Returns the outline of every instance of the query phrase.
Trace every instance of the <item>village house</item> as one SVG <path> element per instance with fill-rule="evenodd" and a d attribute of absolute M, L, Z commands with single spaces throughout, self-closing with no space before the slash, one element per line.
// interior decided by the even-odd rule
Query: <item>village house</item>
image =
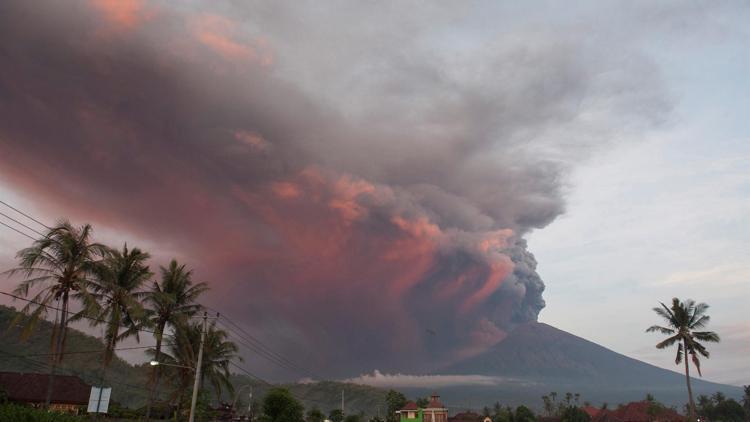
<path fill-rule="evenodd" d="M 481 415 L 477 413 L 469 411 L 464 412 L 460 412 L 451 417 L 448 418 L 448 422 L 482 422 L 485 418 Z"/>
<path fill-rule="evenodd" d="M 683 422 L 687 419 L 672 409 L 656 406 L 652 403 L 647 401 L 642 401 L 638 402 L 632 402 L 619 408 L 614 410 L 600 409 L 596 412 L 591 411 L 587 411 L 592 417 L 591 422 Z"/>
<path fill-rule="evenodd" d="M 433 394 L 429 402 L 425 408 L 421 408 L 415 403 L 410 401 L 400 410 L 396 412 L 400 418 L 400 422 L 448 422 L 448 409 L 439 401 L 439 397 L 437 394 Z"/>
<path fill-rule="evenodd" d="M 9 401 L 39 407 L 43 406 L 46 400 L 47 389 L 49 378 L 49 374 L 7 372 L 0 372 L 0 390 L 4 391 Z M 91 387 L 76 376 L 64 375 L 55 375 L 53 382 L 53 388 L 50 409 L 57 411 L 77 414 L 80 407 L 88 404 Z"/>

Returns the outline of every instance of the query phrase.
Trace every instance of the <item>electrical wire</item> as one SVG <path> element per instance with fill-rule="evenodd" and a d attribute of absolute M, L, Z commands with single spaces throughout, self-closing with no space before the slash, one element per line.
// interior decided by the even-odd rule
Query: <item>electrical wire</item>
<path fill-rule="evenodd" d="M 70 351 L 64 352 L 64 355 L 82 354 L 90 354 L 103 353 L 107 351 L 104 348 L 99 350 Z M 118 351 L 133 350 L 155 348 L 155 345 L 148 346 L 126 347 L 112 349 L 112 351 Z M 54 356 L 58 353 L 37 353 L 35 354 L 31 354 L 19 355 L 18 357 L 28 358 L 29 357 L 35 357 Z M 162 346 L 170 346 L 175 345 L 175 343 L 163 343 Z"/>
<path fill-rule="evenodd" d="M 51 368 L 50 364 L 32 359 L 26 358 L 26 357 L 2 350 L 0 352 L 8 356 L 23 359 L 33 367 L 41 371 L 47 371 Z M 76 370 L 64 365 L 58 364 L 56 369 L 70 372 L 67 374 L 61 374 L 63 375 L 86 376 L 92 379 L 98 378 L 98 375 L 91 376 L 83 371 L 76 371 Z M 123 386 L 144 391 L 150 392 L 150 389 L 140 386 L 126 383 L 112 379 L 108 380 L 109 381 Z M 48 373 L 43 375 L 49 375 Z"/>
<path fill-rule="evenodd" d="M 40 225 L 48 229 L 52 228 L 43 223 L 37 219 L 24 212 L 9 204 L 1 200 L 0 199 L 0 204 L 2 204 L 11 209 Z"/>
<path fill-rule="evenodd" d="M 4 217 L 29 230 L 43 237 L 47 237 L 44 234 L 32 228 L 10 216 L 0 211 L 0 215 Z"/>
<path fill-rule="evenodd" d="M 18 300 L 20 300 L 40 306 L 59 311 L 63 311 L 60 308 L 47 304 L 42 303 L 37 301 L 25 298 L 8 292 L 0 291 L 0 294 L 8 296 Z M 78 315 L 82 318 L 101 323 L 110 323 L 108 321 L 83 314 Z M 137 331 L 142 332 L 153 334 L 157 334 L 155 331 L 142 328 L 136 328 Z M 124 325 L 120 325 L 121 327 L 126 328 L 131 328 Z"/>
<path fill-rule="evenodd" d="M 21 231 L 5 223 L 0 221 L 0 225 L 2 225 L 34 241 L 38 240 L 32 236 L 28 235 L 28 234 Z"/>
<path fill-rule="evenodd" d="M 230 318 L 223 314 L 223 318 L 219 320 L 220 324 L 234 335 L 239 342 L 262 357 L 284 369 L 300 373 L 313 378 L 323 379 L 323 377 L 315 376 L 312 372 L 293 362 L 264 344 L 264 343 L 252 335 Z M 51 228 L 29 214 L 1 200 L 0 203 L 13 210 L 34 222 L 46 228 Z M 51 309 L 60 310 L 59 308 L 15 295 L 7 292 L 0 291 L 1 294 Z M 42 233 L 1 212 L 0 214 L 27 229 L 37 234 L 44 236 Z M 13 230 L 33 240 L 37 240 L 32 236 L 7 224 L 0 222 L 4 226 Z M 108 323 L 108 321 L 86 315 L 80 315 L 80 317 L 99 323 Z M 157 332 L 143 328 L 139 328 L 138 331 L 153 334 Z M 220 313 L 219 311 L 213 308 L 201 305 L 205 308 Z"/>

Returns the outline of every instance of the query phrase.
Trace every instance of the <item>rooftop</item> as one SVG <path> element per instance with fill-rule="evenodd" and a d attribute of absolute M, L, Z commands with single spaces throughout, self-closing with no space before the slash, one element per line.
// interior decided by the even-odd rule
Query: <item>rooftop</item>
<path fill-rule="evenodd" d="M 10 372 L 0 372 L 0 388 L 6 392 L 9 400 L 21 402 L 34 403 L 45 402 L 49 378 L 48 374 Z M 62 375 L 55 375 L 51 403 L 83 405 L 88 404 L 91 386 L 85 383 L 78 376 Z"/>

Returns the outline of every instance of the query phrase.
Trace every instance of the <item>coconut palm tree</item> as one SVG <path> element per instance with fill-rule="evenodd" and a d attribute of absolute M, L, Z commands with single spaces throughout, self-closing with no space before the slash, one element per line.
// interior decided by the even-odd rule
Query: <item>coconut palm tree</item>
<path fill-rule="evenodd" d="M 195 367 L 199 350 L 202 325 L 202 320 L 179 325 L 173 334 L 169 336 L 169 345 L 166 352 L 162 352 L 160 362 L 165 363 L 165 369 L 168 373 L 172 388 L 169 400 L 177 402 L 178 412 L 181 406 L 183 397 L 188 398 L 191 393 Z M 233 387 L 229 379 L 230 374 L 229 366 L 232 359 L 242 359 L 237 356 L 238 348 L 236 344 L 227 340 L 228 336 L 224 330 L 217 328 L 215 320 L 208 325 L 204 341 L 200 383 L 208 382 L 212 386 L 218 401 L 223 391 L 233 392 Z M 151 356 L 156 356 L 156 349 L 147 351 Z"/>
<path fill-rule="evenodd" d="M 19 266 L 4 273 L 10 276 L 21 273 L 25 278 L 14 291 L 19 296 L 28 297 L 30 290 L 36 287 L 42 287 L 22 309 L 22 315 L 28 315 L 24 336 L 30 335 L 40 320 L 46 316 L 48 308 L 53 301 L 60 303 L 60 322 L 54 326 L 51 342 L 51 369 L 46 400 L 46 406 L 50 404 L 54 371 L 63 357 L 67 331 L 70 299 L 82 299 L 90 303 L 89 290 L 98 261 L 107 254 L 108 248 L 101 244 L 92 242 L 92 227 L 87 224 L 76 228 L 68 221 L 62 220 L 28 248 L 23 249 L 16 254 Z M 17 324 L 19 320 L 14 320 L 13 325 Z"/>
<path fill-rule="evenodd" d="M 201 305 L 196 302 L 201 294 L 208 290 L 208 285 L 202 282 L 194 283 L 192 279 L 192 271 L 187 269 L 184 264 L 180 265 L 174 258 L 166 268 L 161 266 L 161 282 L 155 282 L 145 299 L 145 303 L 149 305 L 147 312 L 148 317 L 154 329 L 156 342 L 154 357 L 155 361 L 162 361 L 161 356 L 162 341 L 166 329 L 170 327 L 174 330 L 179 326 L 186 325 L 189 317 L 193 315 L 201 309 Z M 158 386 L 161 373 L 161 366 L 154 366 L 152 373 L 152 389 L 146 411 L 146 421 L 150 416 L 150 411 L 158 390 Z"/>
<path fill-rule="evenodd" d="M 667 307 L 663 302 L 659 306 L 652 309 L 667 322 L 667 326 L 652 325 L 645 332 L 658 332 L 670 336 L 656 345 L 656 349 L 663 349 L 678 344 L 675 361 L 677 365 L 684 361 L 686 379 L 689 401 L 690 420 L 695 421 L 696 410 L 691 387 L 688 357 L 689 355 L 699 374 L 701 376 L 699 355 L 709 358 L 709 353 L 699 341 L 708 342 L 719 342 L 720 338 L 715 332 L 707 331 L 694 331 L 703 328 L 708 324 L 710 317 L 705 313 L 709 307 L 706 303 L 695 303 L 691 298 L 682 303 L 678 298 L 673 298 L 671 307 Z"/>
<path fill-rule="evenodd" d="M 141 303 L 148 293 L 140 290 L 153 274 L 146 263 L 151 256 L 137 248 L 129 249 L 125 244 L 122 250 L 111 250 L 107 257 L 96 267 L 96 277 L 91 286 L 91 295 L 86 299 L 94 301 L 86 303 L 84 312 L 72 318 L 75 319 L 92 315 L 92 325 L 103 323 L 106 325 L 105 334 L 105 349 L 103 357 L 103 368 L 107 368 L 111 362 L 117 343 L 126 338 L 134 336 L 138 339 L 140 329 L 148 324 L 145 309 Z"/>
<path fill-rule="evenodd" d="M 215 319 L 208 325 L 204 341 L 201 371 L 201 384 L 208 382 L 212 386 L 218 401 L 224 388 L 232 394 L 234 388 L 229 380 L 230 373 L 229 366 L 231 361 L 236 358 L 242 360 L 237 356 L 238 348 L 236 344 L 228 340 L 227 332 L 217 327 Z M 191 362 L 194 367 L 199 349 L 202 326 L 202 322 L 197 321 L 188 325 L 186 329 L 178 331 L 177 335 L 174 339 L 177 346 L 175 351 L 182 365 Z"/>

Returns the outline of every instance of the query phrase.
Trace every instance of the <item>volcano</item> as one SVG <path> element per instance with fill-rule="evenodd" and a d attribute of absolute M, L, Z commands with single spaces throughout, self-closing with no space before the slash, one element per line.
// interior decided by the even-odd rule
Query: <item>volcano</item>
<path fill-rule="evenodd" d="M 596 404 L 607 402 L 611 404 L 643 399 L 647 393 L 653 394 L 659 400 L 667 404 L 681 406 L 687 399 L 684 374 L 657 367 L 615 352 L 592 342 L 543 323 L 529 322 L 518 326 L 504 339 L 486 352 L 451 365 L 436 372 L 440 374 L 461 375 L 479 375 L 499 377 L 497 385 L 455 389 L 443 392 L 445 397 L 456 406 L 476 409 L 499 400 L 504 404 L 523 403 L 541 403 L 540 396 L 555 391 L 562 396 L 564 392 L 580 393 L 583 399 Z M 709 394 L 721 391 L 730 397 L 740 398 L 742 388 L 691 378 L 694 395 Z"/>

